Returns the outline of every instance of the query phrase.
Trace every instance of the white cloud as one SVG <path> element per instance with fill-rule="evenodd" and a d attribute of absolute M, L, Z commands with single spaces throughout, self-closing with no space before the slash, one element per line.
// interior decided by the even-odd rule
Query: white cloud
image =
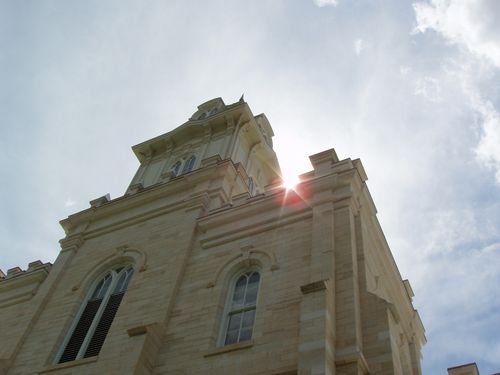
<path fill-rule="evenodd" d="M 354 50 L 356 55 L 359 56 L 362 51 L 363 50 L 367 47 L 362 39 L 356 39 L 354 43 Z"/>
<path fill-rule="evenodd" d="M 476 151 L 478 159 L 487 166 L 495 170 L 497 183 L 500 184 L 500 116 L 490 101 L 481 101 L 478 97 L 473 103 L 475 109 L 479 112 L 482 117 L 482 132 L 480 140 L 475 151 Z"/>
<path fill-rule="evenodd" d="M 479 57 L 485 57 L 498 67 L 500 67 L 500 2 L 493 0 L 431 0 L 428 2 L 418 2 L 413 4 L 416 14 L 417 24 L 414 32 L 423 32 L 432 29 L 442 34 L 449 42 L 459 44 L 464 46 L 472 53 Z"/>
<path fill-rule="evenodd" d="M 478 114 L 480 128 L 479 141 L 475 149 L 478 161 L 487 167 L 495 171 L 496 181 L 500 185 L 500 115 L 491 100 L 481 95 L 480 80 L 493 70 L 500 68 L 500 1 L 488 0 L 430 0 L 423 2 L 418 2 L 413 4 L 416 15 L 417 24 L 413 33 L 423 32 L 434 30 L 444 37 L 446 41 L 459 47 L 462 52 L 456 73 L 456 77 L 461 83 L 464 91 L 468 97 L 470 107 Z M 425 96 L 431 101 L 439 96 L 439 82 L 427 79 L 417 82 L 415 93 Z"/>
<path fill-rule="evenodd" d="M 315 4 L 319 7 L 330 6 L 337 6 L 338 4 L 338 0 L 313 0 Z"/>
<path fill-rule="evenodd" d="M 438 80 L 432 77 L 424 77 L 417 80 L 415 84 L 415 89 L 414 94 L 422 96 L 429 100 L 433 102 L 439 102 L 441 98 L 441 91 L 440 84 Z"/>
<path fill-rule="evenodd" d="M 400 73 L 403 77 L 404 76 L 408 75 L 411 71 L 411 67 L 407 66 L 402 66 L 404 65 L 400 66 Z"/>
<path fill-rule="evenodd" d="M 64 204 L 66 208 L 67 207 L 71 207 L 75 205 L 76 203 L 73 199 L 69 198 L 67 198 Z"/>
<path fill-rule="evenodd" d="M 432 227 L 425 237 L 426 242 L 423 246 L 425 252 L 429 254 L 447 253 L 452 251 L 459 246 L 468 242 L 477 241 L 481 233 L 478 227 L 477 221 L 472 211 L 467 209 L 461 210 L 447 210 L 437 211 L 429 215 L 427 219 L 432 223 Z"/>
<path fill-rule="evenodd" d="M 423 318 L 426 323 L 426 328 L 433 344 L 441 348 L 439 353 L 431 349 L 430 344 L 427 351 L 424 347 L 424 357 L 431 360 L 440 361 L 443 356 L 450 358 L 454 356 L 494 362 L 498 360 L 500 352 L 500 345 L 491 329 L 499 317 L 498 310 L 500 294 L 497 286 L 500 281 L 497 268 L 500 257 L 500 243 L 496 242 L 483 247 L 462 252 L 455 251 L 452 256 L 442 256 L 436 255 L 431 262 L 425 263 L 425 289 L 432 289 L 433 293 L 424 294 L 426 309 L 426 314 Z M 473 303 L 470 302 L 473 295 Z"/>

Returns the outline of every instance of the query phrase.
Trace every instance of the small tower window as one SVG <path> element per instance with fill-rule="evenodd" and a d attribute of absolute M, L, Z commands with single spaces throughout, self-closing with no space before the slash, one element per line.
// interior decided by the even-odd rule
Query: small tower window
<path fill-rule="evenodd" d="M 182 164 L 181 161 L 177 161 L 172 167 L 171 169 L 171 173 L 175 176 L 178 176 L 179 174 L 180 169 Z"/>
<path fill-rule="evenodd" d="M 249 271 L 236 278 L 231 286 L 230 291 L 231 298 L 228 301 L 224 323 L 224 336 L 222 341 L 222 345 L 226 345 L 238 343 L 244 341 L 250 340 L 252 336 L 256 312 L 258 289 L 259 289 L 260 275 L 257 271 Z"/>
<path fill-rule="evenodd" d="M 62 352 L 58 357 L 57 363 L 62 363 L 98 355 L 101 349 L 131 278 L 133 274 L 133 269 L 130 265 L 129 267 L 121 267 L 111 271 L 98 281 L 96 285 L 83 304 L 81 310 L 70 331 L 71 333 L 64 342 Z"/>
<path fill-rule="evenodd" d="M 182 174 L 190 172 L 193 168 L 196 160 L 196 158 L 194 155 L 185 161 L 182 171 Z"/>
<path fill-rule="evenodd" d="M 250 195 L 253 195 L 254 193 L 254 187 L 255 189 L 254 181 L 252 177 L 249 177 L 248 180 L 248 188 Z"/>

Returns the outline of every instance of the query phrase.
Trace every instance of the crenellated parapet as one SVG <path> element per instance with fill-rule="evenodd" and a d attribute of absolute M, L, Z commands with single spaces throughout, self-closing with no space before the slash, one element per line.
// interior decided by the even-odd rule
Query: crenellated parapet
<path fill-rule="evenodd" d="M 29 263 L 28 267 L 25 271 L 19 267 L 14 267 L 8 270 L 6 274 L 0 271 L 0 308 L 27 301 L 35 295 L 39 287 L 49 274 L 52 264 L 48 262 L 44 263 L 39 260 Z"/>

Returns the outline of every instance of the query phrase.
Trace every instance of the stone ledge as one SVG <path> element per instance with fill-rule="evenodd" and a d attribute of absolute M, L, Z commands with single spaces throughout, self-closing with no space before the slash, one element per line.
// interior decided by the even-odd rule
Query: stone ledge
<path fill-rule="evenodd" d="M 254 343 L 253 339 L 248 341 L 242 342 L 234 344 L 228 345 L 214 349 L 209 351 L 202 356 L 206 357 L 204 358 L 217 355 L 230 352 L 248 348 L 253 347 Z"/>
<path fill-rule="evenodd" d="M 140 325 L 127 329 L 126 331 L 129 337 L 139 336 L 142 335 L 153 332 L 159 328 L 160 324 L 156 323 L 149 323 L 147 324 Z"/>
<path fill-rule="evenodd" d="M 92 357 L 84 358 L 68 362 L 61 363 L 47 366 L 38 372 L 38 374 L 44 374 L 50 372 L 68 368 L 83 365 L 90 363 L 96 362 L 97 361 L 99 357 L 98 356 L 94 356 Z"/>
<path fill-rule="evenodd" d="M 300 286 L 300 289 L 303 294 L 307 294 L 323 290 L 327 289 L 326 288 L 326 281 L 328 280 L 322 280 L 314 282 L 304 285 Z"/>

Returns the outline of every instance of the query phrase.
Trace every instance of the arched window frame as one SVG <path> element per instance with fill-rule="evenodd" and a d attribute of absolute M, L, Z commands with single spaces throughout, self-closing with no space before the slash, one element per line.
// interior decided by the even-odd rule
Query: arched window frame
<path fill-rule="evenodd" d="M 221 322 L 220 332 L 217 346 L 220 347 L 237 343 L 251 340 L 255 326 L 259 294 L 262 280 L 262 274 L 259 268 L 251 267 L 253 268 L 247 268 L 238 272 L 230 279 L 226 297 L 222 321 Z M 254 273 L 258 274 L 259 278 L 257 282 L 256 295 L 253 305 L 243 306 L 240 308 L 233 308 L 233 302 L 235 295 L 236 286 L 240 278 L 245 275 Z M 239 337 L 244 328 L 242 324 L 243 316 L 240 322 L 238 332 L 238 336 L 235 342 L 228 341 L 229 326 L 231 317 L 239 313 L 243 313 L 253 311 L 253 321 L 250 330 L 250 336 L 242 339 Z"/>
<path fill-rule="evenodd" d="M 132 278 L 134 273 L 133 265 L 127 264 L 114 267 L 96 278 L 89 288 L 85 298 L 82 302 L 78 311 L 66 335 L 55 359 L 56 364 L 63 363 L 94 356 L 99 354 L 105 339 L 118 310 L 124 295 Z M 97 298 L 102 292 L 102 299 L 83 339 L 78 348 L 76 355 L 64 358 L 70 341 L 73 337 L 78 326 L 89 303 L 94 300 L 94 294 Z M 108 276 L 111 278 L 106 290 L 102 291 Z M 96 342 L 91 348 L 91 354 L 87 353 L 90 345 L 95 338 Z M 120 297 L 111 302 L 111 297 Z M 101 281 L 105 282 L 100 286 Z"/>
<path fill-rule="evenodd" d="M 193 169 L 196 159 L 195 155 L 192 155 L 184 162 L 184 166 L 183 166 L 181 174 L 184 174 L 189 172 Z"/>
<path fill-rule="evenodd" d="M 172 166 L 170 170 L 172 174 L 176 177 L 189 172 L 192 171 L 195 165 L 196 160 L 196 156 L 195 155 L 191 155 L 188 159 L 181 159 L 176 161 Z"/>
<path fill-rule="evenodd" d="M 180 172 L 182 164 L 181 160 L 177 160 L 172 166 L 171 168 L 171 172 L 176 178 L 179 174 L 179 170 Z"/>

